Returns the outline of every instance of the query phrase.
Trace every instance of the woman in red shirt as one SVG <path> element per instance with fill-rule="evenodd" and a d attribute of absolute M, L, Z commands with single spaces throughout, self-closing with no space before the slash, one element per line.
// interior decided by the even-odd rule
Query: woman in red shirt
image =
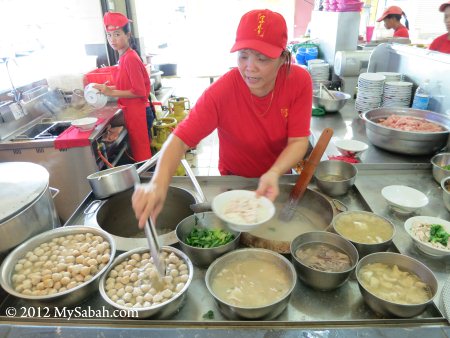
<path fill-rule="evenodd" d="M 114 79 L 116 86 L 109 86 L 106 84 L 98 84 L 94 86 L 105 95 L 118 98 L 118 105 L 123 110 L 125 123 L 127 129 L 132 155 L 134 160 L 139 161 L 148 160 L 151 156 L 149 130 L 148 126 L 151 127 L 153 113 L 150 108 L 148 98 L 150 91 L 150 82 L 148 73 L 139 56 L 130 46 L 130 42 L 131 34 L 129 21 L 127 17 L 120 13 L 114 12 L 107 12 L 104 16 L 104 23 L 108 42 L 113 49 L 119 52 L 119 56 L 118 71 Z"/>
<path fill-rule="evenodd" d="M 140 228 L 150 216 L 156 219 L 163 206 L 172 176 L 185 152 L 214 130 L 218 129 L 219 145 L 219 169 L 222 175 L 235 175 L 254 178 L 259 177 L 259 183 L 256 193 L 274 200 L 279 193 L 278 181 L 280 176 L 287 172 L 304 157 L 307 150 L 311 116 L 312 96 L 312 82 L 308 72 L 297 65 L 290 65 L 291 55 L 286 49 L 287 39 L 287 27 L 284 18 L 278 13 L 267 10 L 254 10 L 247 13 L 242 17 L 237 30 L 236 39 L 231 51 L 238 54 L 238 67 L 227 72 L 207 89 L 198 100 L 188 116 L 177 128 L 165 143 L 153 177 L 149 184 L 137 188 L 133 194 L 132 203 Z"/>
<path fill-rule="evenodd" d="M 448 2 L 442 4 L 439 8 L 440 12 L 444 12 L 444 22 L 446 26 L 447 32 L 433 40 L 433 41 L 429 47 L 430 50 L 438 51 L 444 53 L 449 53 L 450 55 L 450 1 L 446 1 Z"/>
<path fill-rule="evenodd" d="M 394 33 L 393 37 L 409 38 L 409 23 L 407 19 L 406 15 L 400 7 L 396 6 L 392 6 L 384 10 L 383 15 L 376 21 L 379 22 L 383 21 L 386 29 L 394 29 Z M 405 26 L 401 24 L 400 20 L 403 15 L 405 19 Z"/>

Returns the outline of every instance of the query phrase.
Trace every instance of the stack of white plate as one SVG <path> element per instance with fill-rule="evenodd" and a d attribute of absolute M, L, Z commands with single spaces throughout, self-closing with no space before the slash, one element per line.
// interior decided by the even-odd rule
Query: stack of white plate
<path fill-rule="evenodd" d="M 401 82 L 398 81 L 394 82 L 385 82 L 384 87 L 382 103 L 382 107 L 409 107 L 411 99 L 413 83 L 409 82 Z"/>
<path fill-rule="evenodd" d="M 308 65 L 308 71 L 309 71 L 313 81 L 313 83 L 318 83 L 329 80 L 329 64 L 324 62 L 320 63 L 313 63 L 309 62 Z"/>
<path fill-rule="evenodd" d="M 383 91 L 385 76 L 377 73 L 361 73 L 358 79 L 358 89 L 357 98 L 355 102 L 355 107 L 358 112 L 363 112 L 380 107 L 382 100 Z"/>
<path fill-rule="evenodd" d="M 385 82 L 389 82 L 402 81 L 403 77 L 404 76 L 400 73 L 392 72 L 378 72 L 378 74 L 383 75 L 384 75 L 386 79 Z"/>

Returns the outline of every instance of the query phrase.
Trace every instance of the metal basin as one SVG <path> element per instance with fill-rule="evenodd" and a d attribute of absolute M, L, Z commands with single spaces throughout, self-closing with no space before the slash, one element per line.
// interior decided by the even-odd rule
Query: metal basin
<path fill-rule="evenodd" d="M 447 140 L 449 136 L 450 124 L 450 119 L 444 115 L 430 111 L 407 108 L 378 108 L 362 113 L 361 117 L 365 122 L 367 136 L 371 143 L 383 149 L 397 153 L 412 155 L 423 155 L 435 153 L 440 150 L 447 144 Z M 378 123 L 380 119 L 388 117 L 392 114 L 422 118 L 435 123 L 445 128 L 445 131 L 439 132 L 414 132 L 404 131 L 383 126 Z"/>
<path fill-rule="evenodd" d="M 131 199 L 133 192 L 133 188 L 129 190 L 119 193 L 104 201 L 95 201 L 95 204 L 85 210 L 86 217 L 85 224 L 99 227 L 111 234 L 116 242 L 117 250 L 122 251 L 126 251 L 131 250 L 137 247 L 148 247 L 144 232 L 145 231 L 138 228 L 138 223 L 132 208 Z M 157 219 L 156 226 L 161 245 L 171 245 L 177 243 L 177 239 L 175 233 L 175 229 L 178 223 L 193 213 L 189 206 L 196 203 L 194 196 L 186 190 L 179 188 L 170 186 L 164 207 Z"/>

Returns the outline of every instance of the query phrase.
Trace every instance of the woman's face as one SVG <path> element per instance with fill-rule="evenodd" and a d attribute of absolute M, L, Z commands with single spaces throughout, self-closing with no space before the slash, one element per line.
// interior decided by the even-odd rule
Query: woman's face
<path fill-rule="evenodd" d="M 394 28 L 394 22 L 397 21 L 393 18 L 385 18 L 384 20 L 383 18 L 384 26 L 387 30 L 388 29 Z"/>
<path fill-rule="evenodd" d="M 107 32 L 107 38 L 108 42 L 113 49 L 118 51 L 122 51 L 128 48 L 129 46 L 129 34 L 125 34 L 123 30 L 122 29 L 118 29 L 118 30 Z"/>
<path fill-rule="evenodd" d="M 446 28 L 449 34 L 450 34 L 450 6 L 446 6 L 446 7 L 444 11 L 444 22 L 446 26 Z"/>
<path fill-rule="evenodd" d="M 238 67 L 241 75 L 248 86 L 252 94 L 259 96 L 266 96 L 274 87 L 279 68 L 283 64 L 283 60 L 281 57 L 274 59 L 268 57 L 254 50 L 248 49 L 245 49 L 238 51 Z"/>

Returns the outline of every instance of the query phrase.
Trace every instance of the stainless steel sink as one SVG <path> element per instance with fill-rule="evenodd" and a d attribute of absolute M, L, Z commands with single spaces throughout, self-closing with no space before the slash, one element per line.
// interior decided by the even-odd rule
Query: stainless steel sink
<path fill-rule="evenodd" d="M 69 122 L 49 122 L 47 123 L 39 123 L 34 125 L 28 129 L 11 139 L 11 141 L 18 141 L 38 139 L 42 139 L 55 138 L 58 136 L 68 128 L 70 127 L 71 123 Z"/>

